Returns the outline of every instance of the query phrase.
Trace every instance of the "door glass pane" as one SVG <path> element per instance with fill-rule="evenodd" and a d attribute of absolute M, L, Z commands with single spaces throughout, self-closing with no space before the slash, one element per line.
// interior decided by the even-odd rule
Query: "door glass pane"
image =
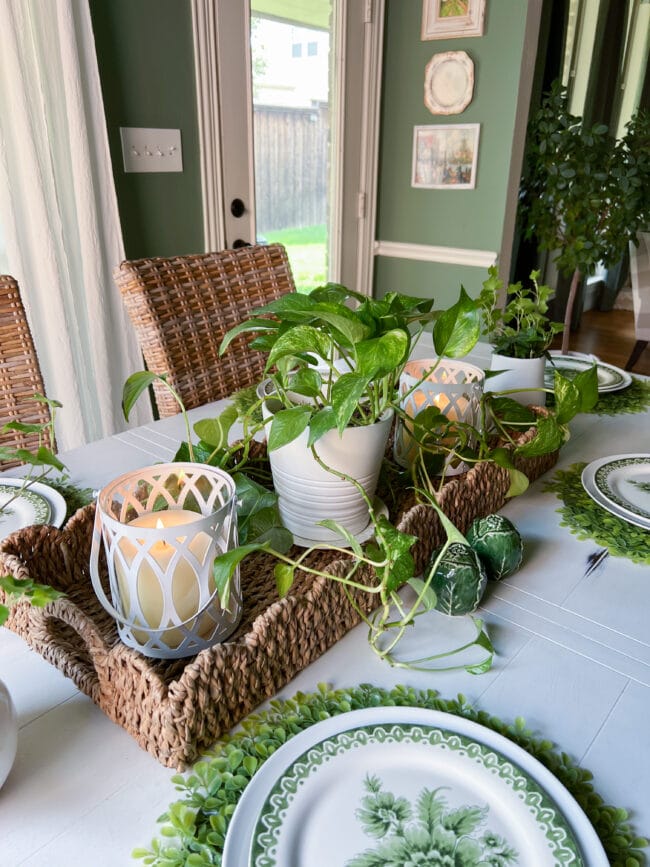
<path fill-rule="evenodd" d="M 333 143 L 331 58 L 333 54 L 331 0 L 303 4 L 285 0 L 253 0 L 251 15 L 251 58 L 252 64 L 257 242 L 280 242 L 286 246 L 298 291 L 307 291 L 327 281 L 328 275 L 331 206 L 330 199 Z"/>

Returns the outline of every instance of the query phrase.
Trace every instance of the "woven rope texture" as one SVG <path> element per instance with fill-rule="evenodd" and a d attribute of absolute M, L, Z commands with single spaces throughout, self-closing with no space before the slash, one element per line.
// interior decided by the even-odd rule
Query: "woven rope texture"
<path fill-rule="evenodd" d="M 9 537 L 0 546 L 0 569 L 21 578 L 30 577 L 65 591 L 66 596 L 39 610 L 22 603 L 14 608 L 6 625 L 24 637 L 31 647 L 66 674 L 114 721 L 120 725 L 164 765 L 181 769 L 192 763 L 200 753 L 266 699 L 277 693 L 299 672 L 325 652 L 360 620 L 337 581 L 299 574 L 287 598 L 278 599 L 273 571 L 275 560 L 261 552 L 245 560 L 240 568 L 244 606 L 241 624 L 228 641 L 204 651 L 189 660 L 154 661 L 120 643 L 114 621 L 101 609 L 91 586 L 88 567 L 95 506 L 90 505 L 76 513 L 63 531 L 45 526 L 27 528 Z M 440 502 L 452 521 L 464 532 L 474 518 L 496 511 L 504 505 L 508 482 L 506 471 L 491 464 L 481 464 L 444 485 Z M 445 539 L 439 520 L 430 507 L 414 504 L 410 493 L 397 498 L 392 513 L 400 529 L 419 537 L 413 549 L 418 571 L 423 571 L 433 549 Z M 314 552 L 307 564 L 343 576 L 348 563 L 334 552 Z M 552 466 L 557 459 L 557 453 L 526 461 L 520 465 L 532 481 Z M 371 595 L 356 591 L 355 600 L 367 613 L 373 603 Z M 355 578 L 370 583 L 372 572 L 359 570 Z"/>
<path fill-rule="evenodd" d="M 15 420 L 28 424 L 42 424 L 51 421 L 48 406 L 32 399 L 35 393 L 44 394 L 44 388 L 37 356 L 17 283 L 13 277 L 0 274 L 0 429 L 9 421 Z M 0 446 L 37 450 L 39 442 L 38 434 L 9 431 L 0 433 Z M 1 470 L 19 465 L 21 461 L 8 461 L 0 463 Z M 45 445 L 52 445 L 47 438 Z"/>
<path fill-rule="evenodd" d="M 296 289 L 284 246 L 276 245 L 255 246 L 198 255 L 125 261 L 116 269 L 114 276 L 131 319 L 148 369 L 157 374 L 169 374 L 169 382 L 177 391 L 188 410 L 230 395 L 261 380 L 266 356 L 248 349 L 249 338 L 238 336 L 223 356 L 219 356 L 219 347 L 226 332 L 249 317 L 252 310 Z M 178 414 L 179 409 L 175 400 L 160 383 L 153 384 L 160 417 Z"/>

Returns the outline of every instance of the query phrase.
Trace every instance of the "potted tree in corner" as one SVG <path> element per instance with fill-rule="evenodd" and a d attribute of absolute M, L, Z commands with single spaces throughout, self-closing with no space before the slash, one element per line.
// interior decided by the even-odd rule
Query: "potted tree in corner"
<path fill-rule="evenodd" d="M 522 212 L 526 238 L 536 240 L 542 250 L 559 252 L 554 262 L 563 274 L 572 275 L 564 320 L 562 352 L 568 352 L 571 318 L 576 294 L 583 277 L 593 273 L 599 263 L 609 267 L 620 260 L 630 241 L 637 243 L 637 233 L 647 225 L 650 215 L 650 118 L 647 113 L 637 112 L 626 126 L 626 134 L 618 140 L 609 135 L 607 126 L 600 123 L 585 129 L 582 119 L 569 113 L 567 91 L 556 81 L 529 125 L 527 154 L 522 185 Z"/>

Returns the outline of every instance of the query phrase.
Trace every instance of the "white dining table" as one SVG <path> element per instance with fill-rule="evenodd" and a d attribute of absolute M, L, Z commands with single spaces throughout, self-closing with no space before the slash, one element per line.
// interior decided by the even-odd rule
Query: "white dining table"
<path fill-rule="evenodd" d="M 532 732 L 549 739 L 581 765 L 593 771 L 595 787 L 606 802 L 627 809 L 636 832 L 650 833 L 650 644 L 650 568 L 608 555 L 590 572 L 590 557 L 601 549 L 594 541 L 579 541 L 560 521 L 558 497 L 543 487 L 553 470 L 501 510 L 521 532 L 525 547 L 523 565 L 513 577 L 490 584 L 477 614 L 484 620 L 497 652 L 492 669 L 479 676 L 460 671 L 418 672 L 391 668 L 368 649 L 365 626 L 359 625 L 283 688 L 280 697 L 314 690 L 320 682 L 343 688 L 368 683 L 388 688 L 401 684 L 438 691 L 446 699 L 462 693 L 471 703 L 508 722 L 523 716 Z M 163 767 L 59 672 L 12 632 L 0 628 L 0 675 L 11 691 L 20 723 L 17 761 L 0 792 L 0 867 L 119 867 L 133 863 L 130 852 L 158 835 L 157 817 L 177 798 L 170 769 Z M 60 455 L 74 483 L 99 489 L 121 473 L 172 458 L 183 434 L 180 416 L 150 423 Z M 571 438 L 561 451 L 556 470 L 609 455 L 650 451 L 650 412 L 612 416 L 580 415 L 570 423 Z M 471 631 L 471 620 L 431 612 L 419 618 L 398 652 L 405 656 L 431 648 L 460 645 Z M 191 421 L 216 415 L 222 403 L 190 411 Z"/>

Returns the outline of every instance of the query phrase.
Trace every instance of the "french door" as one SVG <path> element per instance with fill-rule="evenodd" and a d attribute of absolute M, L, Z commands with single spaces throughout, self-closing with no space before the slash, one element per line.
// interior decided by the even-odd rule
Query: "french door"
<path fill-rule="evenodd" d="M 383 0 L 193 0 L 204 183 L 204 207 L 207 248 L 235 247 L 250 243 L 280 242 L 286 246 L 298 289 L 305 291 L 332 279 L 363 292 L 371 292 Z"/>

